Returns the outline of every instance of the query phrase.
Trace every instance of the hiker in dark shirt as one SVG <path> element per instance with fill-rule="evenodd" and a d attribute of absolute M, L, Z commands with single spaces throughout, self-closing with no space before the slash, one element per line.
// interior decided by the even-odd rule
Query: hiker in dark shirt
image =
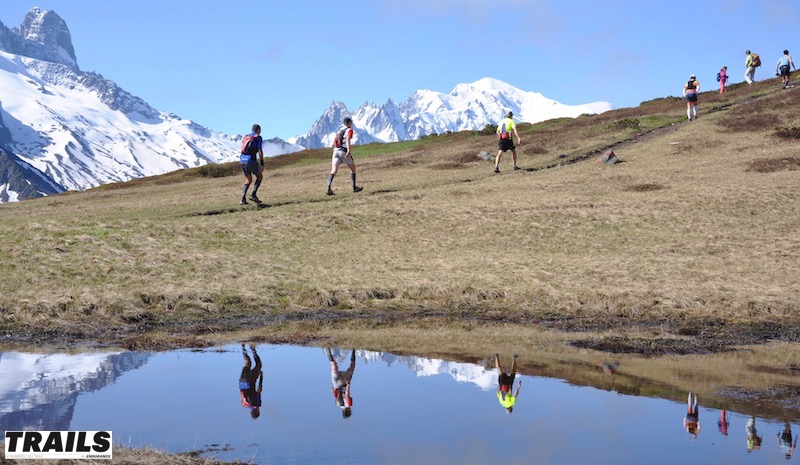
<path fill-rule="evenodd" d="M 253 175 L 257 176 L 249 199 L 257 204 L 262 204 L 261 200 L 257 197 L 257 192 L 263 179 L 264 159 L 262 146 L 263 142 L 261 135 L 261 126 L 255 123 L 252 127 L 252 132 L 248 134 L 243 138 L 240 158 L 241 169 L 245 178 L 240 205 L 247 205 L 247 192 L 252 182 Z M 255 156 L 258 155 L 258 160 Z"/>
<path fill-rule="evenodd" d="M 697 92 L 699 92 L 700 86 L 699 82 L 696 80 L 696 76 L 693 73 L 684 87 L 683 92 L 687 105 L 687 115 L 689 122 L 697 118 Z"/>
<path fill-rule="evenodd" d="M 242 406 L 250 409 L 251 418 L 255 419 L 260 416 L 260 408 L 262 404 L 261 397 L 263 386 L 263 378 L 262 363 L 254 345 L 250 345 L 255 365 L 252 365 L 252 361 L 245 348 L 245 344 L 241 345 L 244 364 L 239 379 L 240 399 Z"/>

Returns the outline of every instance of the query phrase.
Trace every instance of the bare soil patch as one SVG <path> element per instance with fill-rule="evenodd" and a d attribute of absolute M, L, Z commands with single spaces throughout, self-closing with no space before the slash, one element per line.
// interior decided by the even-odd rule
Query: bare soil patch
<path fill-rule="evenodd" d="M 747 171 L 750 171 L 760 173 L 771 173 L 781 171 L 792 171 L 800 169 L 800 157 L 784 157 L 775 159 L 762 158 L 751 161 L 748 165 Z"/>
<path fill-rule="evenodd" d="M 659 184 L 645 183 L 643 184 L 638 184 L 627 187 L 624 190 L 632 192 L 646 192 L 655 191 L 663 189 L 666 189 L 666 186 Z"/>

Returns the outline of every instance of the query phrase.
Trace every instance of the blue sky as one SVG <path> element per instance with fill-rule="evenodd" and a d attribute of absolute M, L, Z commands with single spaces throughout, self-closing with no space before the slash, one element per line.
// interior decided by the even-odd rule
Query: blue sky
<path fill-rule="evenodd" d="M 774 76 L 774 64 L 786 48 L 800 60 L 800 37 L 795 31 L 800 21 L 799 0 L 696 0 L 687 2 L 624 0 L 377 0 L 281 2 L 276 1 L 104 0 L 1 0 L 0 19 L 7 27 L 16 27 L 33 6 L 56 11 L 68 24 L 81 70 L 97 72 L 161 110 L 169 111 L 217 131 L 241 135 L 255 122 L 262 124 L 265 136 L 286 138 L 305 133 L 333 100 L 343 101 L 351 111 L 365 102 L 383 103 L 390 98 L 400 103 L 419 88 L 449 93 L 456 84 L 491 77 L 570 105 L 606 100 L 619 109 L 665 95 L 678 95 L 689 75 L 696 73 L 704 91 L 718 86 L 714 76 L 726 64 L 733 82 L 743 81 L 745 49 L 761 54 L 764 64 L 756 73 L 757 80 Z"/>

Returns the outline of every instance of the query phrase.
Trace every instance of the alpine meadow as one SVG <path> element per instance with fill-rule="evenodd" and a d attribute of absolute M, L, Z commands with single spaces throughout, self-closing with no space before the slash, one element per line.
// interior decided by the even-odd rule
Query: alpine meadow
<path fill-rule="evenodd" d="M 702 92 L 700 118 L 688 124 L 682 100 L 671 96 L 604 113 L 520 125 L 519 171 L 511 172 L 510 153 L 503 157 L 500 174 L 492 173 L 496 143 L 493 129 L 432 135 L 413 141 L 357 146 L 354 151 L 364 192 L 352 194 L 344 178 L 334 181 L 335 196 L 324 196 L 330 149 L 308 150 L 268 159 L 261 194 L 265 208 L 237 205 L 242 176 L 238 163 L 212 165 L 0 206 L 0 271 L 0 338 L 5 346 L 107 344 L 136 348 L 203 346 L 244 337 L 301 343 L 344 334 L 373 346 L 443 351 L 441 334 L 489 327 L 523 332 L 554 329 L 566 343 L 615 352 L 664 353 L 705 353 L 770 340 L 797 341 L 800 337 L 800 138 L 799 92 L 768 79 L 753 86 L 733 85 L 727 93 Z M 623 161 L 614 165 L 599 164 L 597 159 L 609 148 Z M 411 327 L 407 341 L 393 339 Z M 489 162 L 478 157 L 483 150 L 493 155 Z"/>

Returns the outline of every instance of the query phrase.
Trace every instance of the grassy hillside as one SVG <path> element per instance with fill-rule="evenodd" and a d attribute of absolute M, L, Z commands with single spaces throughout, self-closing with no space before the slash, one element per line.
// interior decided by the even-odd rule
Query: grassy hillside
<path fill-rule="evenodd" d="M 641 338 L 694 336 L 731 332 L 749 342 L 775 336 L 796 341 L 800 334 L 800 139 L 800 88 L 782 90 L 774 79 L 751 87 L 738 85 L 725 94 L 701 93 L 699 121 L 685 123 L 685 103 L 671 96 L 599 115 L 521 125 L 520 172 L 511 172 L 510 154 L 505 154 L 499 175 L 492 173 L 493 163 L 476 157 L 481 150 L 496 154 L 494 135 L 468 132 L 431 136 L 421 140 L 359 147 L 354 151 L 364 192 L 351 194 L 346 168 L 334 181 L 335 197 L 324 196 L 330 153 L 328 149 L 307 151 L 268 159 L 265 181 L 259 194 L 267 208 L 238 205 L 242 181 L 238 164 L 215 165 L 12 204 L 0 205 L 0 337 L 9 342 L 119 340 L 157 330 L 176 335 L 179 344 L 191 344 L 214 333 L 265 325 L 290 328 L 294 338 L 316 333 L 332 322 L 373 327 L 413 320 L 537 323 L 554 328 L 600 330 Z M 601 348 L 608 342 L 637 352 L 638 339 L 613 342 L 608 335 L 586 343 Z M 609 147 L 625 162 L 609 167 L 594 162 Z"/>

